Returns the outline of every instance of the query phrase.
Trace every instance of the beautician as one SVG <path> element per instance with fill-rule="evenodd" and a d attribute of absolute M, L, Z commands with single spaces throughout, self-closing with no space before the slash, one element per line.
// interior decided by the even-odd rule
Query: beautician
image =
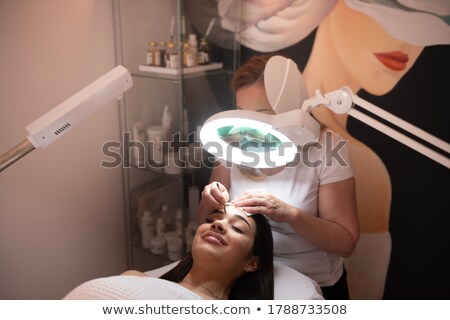
<path fill-rule="evenodd" d="M 340 136 L 322 127 L 318 145 L 308 149 L 306 157 L 310 162 L 300 161 L 294 165 L 265 169 L 246 168 L 233 164 L 224 165 L 219 160 L 212 172 L 209 184 L 204 188 L 197 213 L 198 221 L 203 221 L 212 212 L 222 207 L 225 202 L 231 200 L 234 205 L 249 213 L 262 213 L 270 218 L 274 243 L 274 260 L 294 269 L 310 277 L 320 285 L 325 299 L 348 299 L 348 290 L 342 261 L 352 253 L 359 238 L 359 230 L 356 207 L 354 174 L 351 165 L 346 144 L 339 145 Z M 254 56 L 236 71 L 230 87 L 235 92 L 237 109 L 274 114 L 264 88 L 264 68 L 270 56 Z M 340 145 L 338 153 L 343 162 L 333 158 L 331 163 L 327 163 L 327 150 Z M 317 166 L 311 163 L 322 163 Z"/>

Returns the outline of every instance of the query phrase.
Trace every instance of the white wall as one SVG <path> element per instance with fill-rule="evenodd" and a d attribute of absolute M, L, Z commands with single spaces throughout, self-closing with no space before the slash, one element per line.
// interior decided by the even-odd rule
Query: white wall
<path fill-rule="evenodd" d="M 46 149 L 36 150 L 0 173 L 0 299 L 60 299 L 71 289 L 88 279 L 120 273 L 126 269 L 126 258 L 121 169 L 104 169 L 100 167 L 102 144 L 108 140 L 119 140 L 118 110 L 115 102 L 96 113 Z M 112 0 L 0 0 L 0 155 L 25 138 L 27 125 L 111 69 L 115 66 Z"/>

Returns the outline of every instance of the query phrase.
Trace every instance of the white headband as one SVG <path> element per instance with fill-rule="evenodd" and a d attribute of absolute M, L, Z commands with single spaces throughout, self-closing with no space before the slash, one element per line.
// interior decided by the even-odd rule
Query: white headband
<path fill-rule="evenodd" d="M 422 46 L 428 46 L 442 44 L 450 44 L 450 0 L 383 0 L 345 0 L 346 4 L 351 8 L 361 12 L 373 18 L 378 23 L 394 38 L 406 43 Z"/>
<path fill-rule="evenodd" d="M 243 0 L 242 5 L 242 14 L 245 18 L 241 25 L 240 42 L 251 49 L 263 52 L 273 52 L 290 46 L 300 41 L 310 34 L 330 12 L 338 0 L 280 0 L 276 2 L 269 0 Z M 423 46 L 442 44 L 450 44 L 450 0 L 345 0 L 346 4 L 351 8 L 372 17 L 378 23 L 394 38 L 406 43 Z M 221 25 L 226 30 L 234 30 L 238 16 L 234 14 L 236 4 L 234 0 L 218 0 L 218 12 L 221 18 Z"/>

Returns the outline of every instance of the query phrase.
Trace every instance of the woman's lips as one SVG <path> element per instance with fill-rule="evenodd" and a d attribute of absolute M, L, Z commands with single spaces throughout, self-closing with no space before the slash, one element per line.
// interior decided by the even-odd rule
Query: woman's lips
<path fill-rule="evenodd" d="M 213 243 L 213 244 L 224 245 L 226 244 L 225 240 L 223 238 L 220 234 L 214 232 L 208 231 L 210 232 L 205 233 L 202 238 L 206 241 Z"/>
<path fill-rule="evenodd" d="M 408 61 L 409 61 L 409 59 L 408 55 L 400 51 L 394 51 L 392 52 L 374 53 L 374 54 L 379 61 L 388 68 L 395 71 L 401 71 L 405 69 Z"/>

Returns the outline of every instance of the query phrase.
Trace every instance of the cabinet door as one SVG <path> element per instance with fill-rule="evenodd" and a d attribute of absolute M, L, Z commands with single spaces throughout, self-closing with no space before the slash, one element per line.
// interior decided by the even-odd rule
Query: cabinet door
<path fill-rule="evenodd" d="M 222 28 L 216 1 L 114 0 L 116 51 L 118 62 L 128 69 L 133 77 L 133 88 L 128 91 L 120 107 L 120 117 L 123 140 L 122 147 L 128 247 L 128 267 L 142 271 L 147 271 L 177 260 L 189 250 L 195 228 L 195 212 L 201 191 L 208 182 L 213 160 L 202 150 L 196 134 L 205 120 L 213 114 L 234 107 L 234 100 L 229 90 L 229 82 L 238 63 L 239 49 L 237 31 Z M 208 30 L 209 63 L 186 63 L 187 46 L 183 49 L 184 40 L 196 38 L 198 46 Z M 148 54 L 160 49 L 159 44 L 170 41 L 175 44 L 171 59 L 178 58 L 178 63 L 162 67 L 153 56 L 148 60 Z M 167 107 L 172 123 L 161 132 L 163 114 Z M 164 220 L 165 234 L 157 232 L 162 226 Z M 169 212 L 162 213 L 164 205 Z"/>

